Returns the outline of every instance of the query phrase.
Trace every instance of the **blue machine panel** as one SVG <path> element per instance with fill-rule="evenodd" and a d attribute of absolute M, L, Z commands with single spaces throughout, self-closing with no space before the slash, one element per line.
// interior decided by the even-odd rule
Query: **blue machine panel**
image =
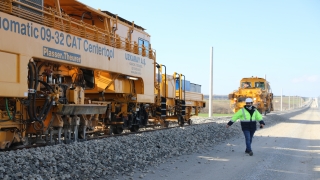
<path fill-rule="evenodd" d="M 191 87 L 190 82 L 191 81 L 185 80 L 185 85 L 184 87 L 184 82 L 182 79 L 182 87 L 181 87 L 183 91 L 185 87 L 185 91 L 190 91 L 190 85 Z M 179 85 L 179 80 L 176 80 L 176 90 L 178 90 L 180 86 Z"/>

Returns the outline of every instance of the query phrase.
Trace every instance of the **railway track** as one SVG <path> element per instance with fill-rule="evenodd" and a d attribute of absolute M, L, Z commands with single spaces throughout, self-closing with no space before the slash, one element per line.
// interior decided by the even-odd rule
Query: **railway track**
<path fill-rule="evenodd" d="M 152 126 L 154 127 L 150 127 L 142 128 L 140 129 L 140 131 L 134 132 L 132 132 L 125 130 L 125 132 L 120 134 L 102 135 L 97 136 L 97 135 L 92 137 L 88 137 L 85 139 L 78 139 L 78 142 L 83 142 L 87 141 L 96 140 L 113 137 L 128 136 L 128 135 L 139 134 L 149 132 L 162 131 L 177 128 L 182 127 L 177 124 L 171 124 L 171 126 L 169 127 L 159 128 Z M 63 142 L 59 143 L 58 142 L 54 143 L 35 143 L 31 145 L 22 145 L 12 146 L 12 147 L 1 150 L 0 151 L 1 152 L 18 150 L 35 148 L 40 147 L 52 146 L 60 144 L 71 144 L 75 142 L 73 141 L 67 143 Z M 186 125 L 185 127 L 202 125 L 204 124 L 208 124 L 215 123 L 214 121 L 212 122 L 207 122 L 196 124 Z M 145 130 L 141 130 L 142 129 L 144 129 Z"/>
<path fill-rule="evenodd" d="M 79 142 L 81 142 L 95 140 L 102 139 L 112 137 L 126 136 L 134 134 L 139 134 L 149 132 L 159 131 L 171 129 L 181 127 L 178 125 L 177 125 L 170 127 L 159 128 L 153 127 L 151 127 L 141 128 L 145 130 L 141 130 L 136 132 L 130 132 L 130 131 L 119 134 L 103 135 L 97 135 L 92 137 L 88 137 L 85 139 L 79 139 Z M 72 142 L 66 143 L 63 142 L 59 143 L 36 143 L 32 145 L 20 145 L 12 146 L 12 147 L 1 150 L 0 151 L 1 152 L 12 151 L 16 150 L 29 149 L 33 148 L 51 146 L 61 144 L 70 144 L 75 142 L 73 140 Z M 190 126 L 199 125 L 200 124 L 193 124 L 193 125 Z M 189 126 L 191 125 L 187 125 Z"/>

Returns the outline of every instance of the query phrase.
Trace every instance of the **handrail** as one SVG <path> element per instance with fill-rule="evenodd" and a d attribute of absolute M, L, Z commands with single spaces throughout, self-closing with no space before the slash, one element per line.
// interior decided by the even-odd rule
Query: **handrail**
<path fill-rule="evenodd" d="M 155 60 L 156 55 L 155 50 L 151 48 L 151 43 L 149 49 L 146 49 L 143 45 L 139 46 L 136 41 L 129 41 L 127 38 L 121 37 L 117 34 L 113 34 L 104 29 L 88 24 L 81 20 L 75 19 L 64 13 L 57 12 L 56 10 L 52 8 L 42 7 L 39 5 L 42 9 L 39 9 L 22 2 L 14 0 L 5 0 L 7 1 L 0 0 L 0 11 L 37 23 L 68 33 L 78 36 L 103 44 L 117 48 L 139 55 Z M 20 8 L 23 6 L 36 12 L 33 12 Z"/>

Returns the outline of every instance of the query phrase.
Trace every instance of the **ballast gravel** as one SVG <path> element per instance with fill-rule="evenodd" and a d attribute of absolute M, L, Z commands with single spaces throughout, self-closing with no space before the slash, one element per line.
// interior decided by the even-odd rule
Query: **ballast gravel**
<path fill-rule="evenodd" d="M 120 136 L 69 144 L 62 144 L 31 149 L 27 149 L 4 152 L 0 152 L 0 179 L 6 180 L 17 179 L 40 180 L 75 179 L 116 179 L 119 177 L 126 177 L 131 180 L 134 173 L 142 173 L 139 178 L 143 179 L 143 173 L 149 172 L 149 168 L 153 167 L 165 162 L 168 158 L 198 152 L 206 151 L 211 147 L 218 143 L 242 133 L 239 122 L 230 127 L 231 131 L 227 131 L 225 126 L 231 117 L 215 117 L 213 118 L 192 118 L 193 125 L 157 131 L 125 136 Z M 279 122 L 284 122 L 287 118 L 274 114 L 270 114 L 264 117 L 267 128 Z"/>

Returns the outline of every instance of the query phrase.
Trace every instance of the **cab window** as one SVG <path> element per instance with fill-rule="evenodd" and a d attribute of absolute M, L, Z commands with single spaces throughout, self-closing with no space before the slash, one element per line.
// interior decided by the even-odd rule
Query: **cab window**
<path fill-rule="evenodd" d="M 139 51 L 139 55 L 142 55 L 142 46 L 143 44 L 146 49 L 146 56 L 149 56 L 149 41 L 145 40 L 141 38 L 139 38 L 138 41 Z"/>
<path fill-rule="evenodd" d="M 261 88 L 263 91 L 265 89 L 265 85 L 264 82 L 255 82 L 255 87 L 257 88 Z"/>
<path fill-rule="evenodd" d="M 242 82 L 241 87 L 244 88 L 251 88 L 252 86 L 251 87 L 251 82 Z"/>

